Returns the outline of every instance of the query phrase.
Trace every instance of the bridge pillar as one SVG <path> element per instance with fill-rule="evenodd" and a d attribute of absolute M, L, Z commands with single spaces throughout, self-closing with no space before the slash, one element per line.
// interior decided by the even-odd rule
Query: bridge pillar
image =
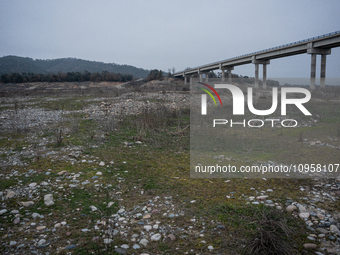
<path fill-rule="evenodd" d="M 231 75 L 232 75 L 231 71 L 235 69 L 234 68 L 233 66 L 223 67 L 222 66 L 220 63 L 220 68 L 222 71 L 222 83 L 226 82 L 225 81 L 225 70 L 229 71 L 228 72 L 228 82 L 231 83 L 232 79 Z"/>
<path fill-rule="evenodd" d="M 267 65 L 265 64 L 263 64 L 263 89 L 266 89 L 267 88 L 266 84 L 267 74 Z"/>
<path fill-rule="evenodd" d="M 257 88 L 259 87 L 258 83 L 259 85 L 258 77 L 259 79 L 259 64 L 262 64 L 263 66 L 263 88 L 266 89 L 266 85 L 267 71 L 267 65 L 270 64 L 270 60 L 257 60 L 255 55 L 254 57 L 253 55 L 252 59 L 252 63 L 255 64 L 255 88 Z"/>
<path fill-rule="evenodd" d="M 259 74 L 258 70 L 259 64 L 255 64 L 255 88 L 256 88 L 260 87 L 258 85 L 258 74 Z"/>
<path fill-rule="evenodd" d="M 227 68 L 228 72 L 228 82 L 231 83 L 232 81 L 232 72 L 230 71 L 234 70 L 234 67 L 229 67 Z"/>
<path fill-rule="evenodd" d="M 321 57 L 321 64 L 320 79 L 320 86 L 321 88 L 325 88 L 325 82 L 326 66 L 326 56 L 328 55 L 322 54 Z"/>
<path fill-rule="evenodd" d="M 194 84 L 193 83 L 193 76 L 190 76 L 190 85 Z"/>
<path fill-rule="evenodd" d="M 206 75 L 206 83 L 210 82 L 209 81 L 209 73 L 204 74 Z"/>
<path fill-rule="evenodd" d="M 311 54 L 311 64 L 310 81 L 310 89 L 314 90 L 315 89 L 315 85 L 316 69 L 316 54 Z"/>
<path fill-rule="evenodd" d="M 203 74 L 201 73 L 199 73 L 199 78 L 200 82 L 203 82 Z"/>
<path fill-rule="evenodd" d="M 325 83 L 326 63 L 326 55 L 332 54 L 331 53 L 331 49 L 314 48 L 313 46 L 313 42 L 307 44 L 307 53 L 312 55 L 311 56 L 311 64 L 310 83 L 310 88 L 311 90 L 315 89 L 316 66 L 316 54 L 321 55 L 321 63 L 320 82 L 320 87 L 323 88 L 325 87 Z"/>

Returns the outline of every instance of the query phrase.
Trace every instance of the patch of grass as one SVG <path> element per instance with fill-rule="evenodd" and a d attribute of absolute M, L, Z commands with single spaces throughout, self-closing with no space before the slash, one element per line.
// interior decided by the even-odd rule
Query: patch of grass
<path fill-rule="evenodd" d="M 242 253 L 247 254 L 296 254 L 297 252 L 298 246 L 305 236 L 306 231 L 303 222 L 284 212 L 271 207 L 267 207 L 262 205 L 244 205 L 238 206 L 230 204 L 223 204 L 214 208 L 212 213 L 217 214 L 217 218 L 224 224 L 229 233 L 236 235 L 238 239 L 245 239 L 245 244 Z M 222 245 L 226 248 L 233 245 L 226 240 L 222 240 Z M 242 228 L 242 232 L 238 231 Z"/>
<path fill-rule="evenodd" d="M 0 184 L 1 190 L 4 190 L 10 188 L 10 187 L 15 185 L 17 184 L 17 180 L 11 179 L 0 179 Z"/>

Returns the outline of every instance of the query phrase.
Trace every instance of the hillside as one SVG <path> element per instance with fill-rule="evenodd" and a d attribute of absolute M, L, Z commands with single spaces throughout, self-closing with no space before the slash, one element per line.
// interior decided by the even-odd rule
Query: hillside
<path fill-rule="evenodd" d="M 64 73 L 71 72 L 84 72 L 85 70 L 92 73 L 106 71 L 116 73 L 126 74 L 130 74 L 137 78 L 145 78 L 149 74 L 149 70 L 144 69 L 135 67 L 130 65 L 121 65 L 113 63 L 107 63 L 71 58 L 66 58 L 47 60 L 43 60 L 13 56 L 5 56 L 0 58 L 0 75 L 10 73 L 31 73 L 42 74 L 64 72 Z"/>

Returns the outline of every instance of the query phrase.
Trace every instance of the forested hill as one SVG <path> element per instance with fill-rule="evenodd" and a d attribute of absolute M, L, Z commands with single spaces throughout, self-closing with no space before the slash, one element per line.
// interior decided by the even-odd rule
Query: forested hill
<path fill-rule="evenodd" d="M 80 72 L 82 73 L 86 71 L 92 73 L 101 73 L 102 71 L 106 71 L 114 73 L 129 74 L 136 78 L 143 78 L 147 77 L 150 71 L 145 69 L 139 68 L 129 65 L 121 65 L 113 63 L 107 63 L 71 58 L 66 58 L 47 60 L 43 60 L 13 56 L 5 56 L 0 58 L 0 75 L 4 74 L 15 73 L 32 73 L 39 74 L 56 73 L 60 72 L 64 73 L 71 72 Z"/>

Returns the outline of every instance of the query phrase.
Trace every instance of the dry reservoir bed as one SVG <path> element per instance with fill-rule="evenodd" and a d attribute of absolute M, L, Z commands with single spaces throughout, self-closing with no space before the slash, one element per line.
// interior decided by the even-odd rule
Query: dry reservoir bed
<path fill-rule="evenodd" d="M 339 240 L 340 216 L 339 210 L 340 178 L 322 178 L 314 175 L 304 179 L 243 178 L 227 179 L 191 179 L 189 169 L 190 157 L 189 144 L 190 130 L 189 93 L 180 81 L 167 80 L 114 87 L 118 84 L 58 84 L 53 84 L 53 90 L 46 84 L 28 84 L 17 87 L 1 87 L 4 97 L 0 97 L 0 197 L 1 201 L 0 214 L 1 254 L 264 254 L 340 254 Z M 317 91 L 310 107 L 318 112 L 313 118 L 303 120 L 304 126 L 290 131 L 274 128 L 254 132 L 238 130 L 228 133 L 230 144 L 218 149 L 218 160 L 236 165 L 249 164 L 287 164 L 311 157 L 326 162 L 340 158 L 339 98 L 331 93 Z M 297 150 L 288 152 L 281 149 L 295 144 Z M 270 139 L 260 139 L 270 132 Z M 321 100 L 321 109 L 316 105 Z"/>

